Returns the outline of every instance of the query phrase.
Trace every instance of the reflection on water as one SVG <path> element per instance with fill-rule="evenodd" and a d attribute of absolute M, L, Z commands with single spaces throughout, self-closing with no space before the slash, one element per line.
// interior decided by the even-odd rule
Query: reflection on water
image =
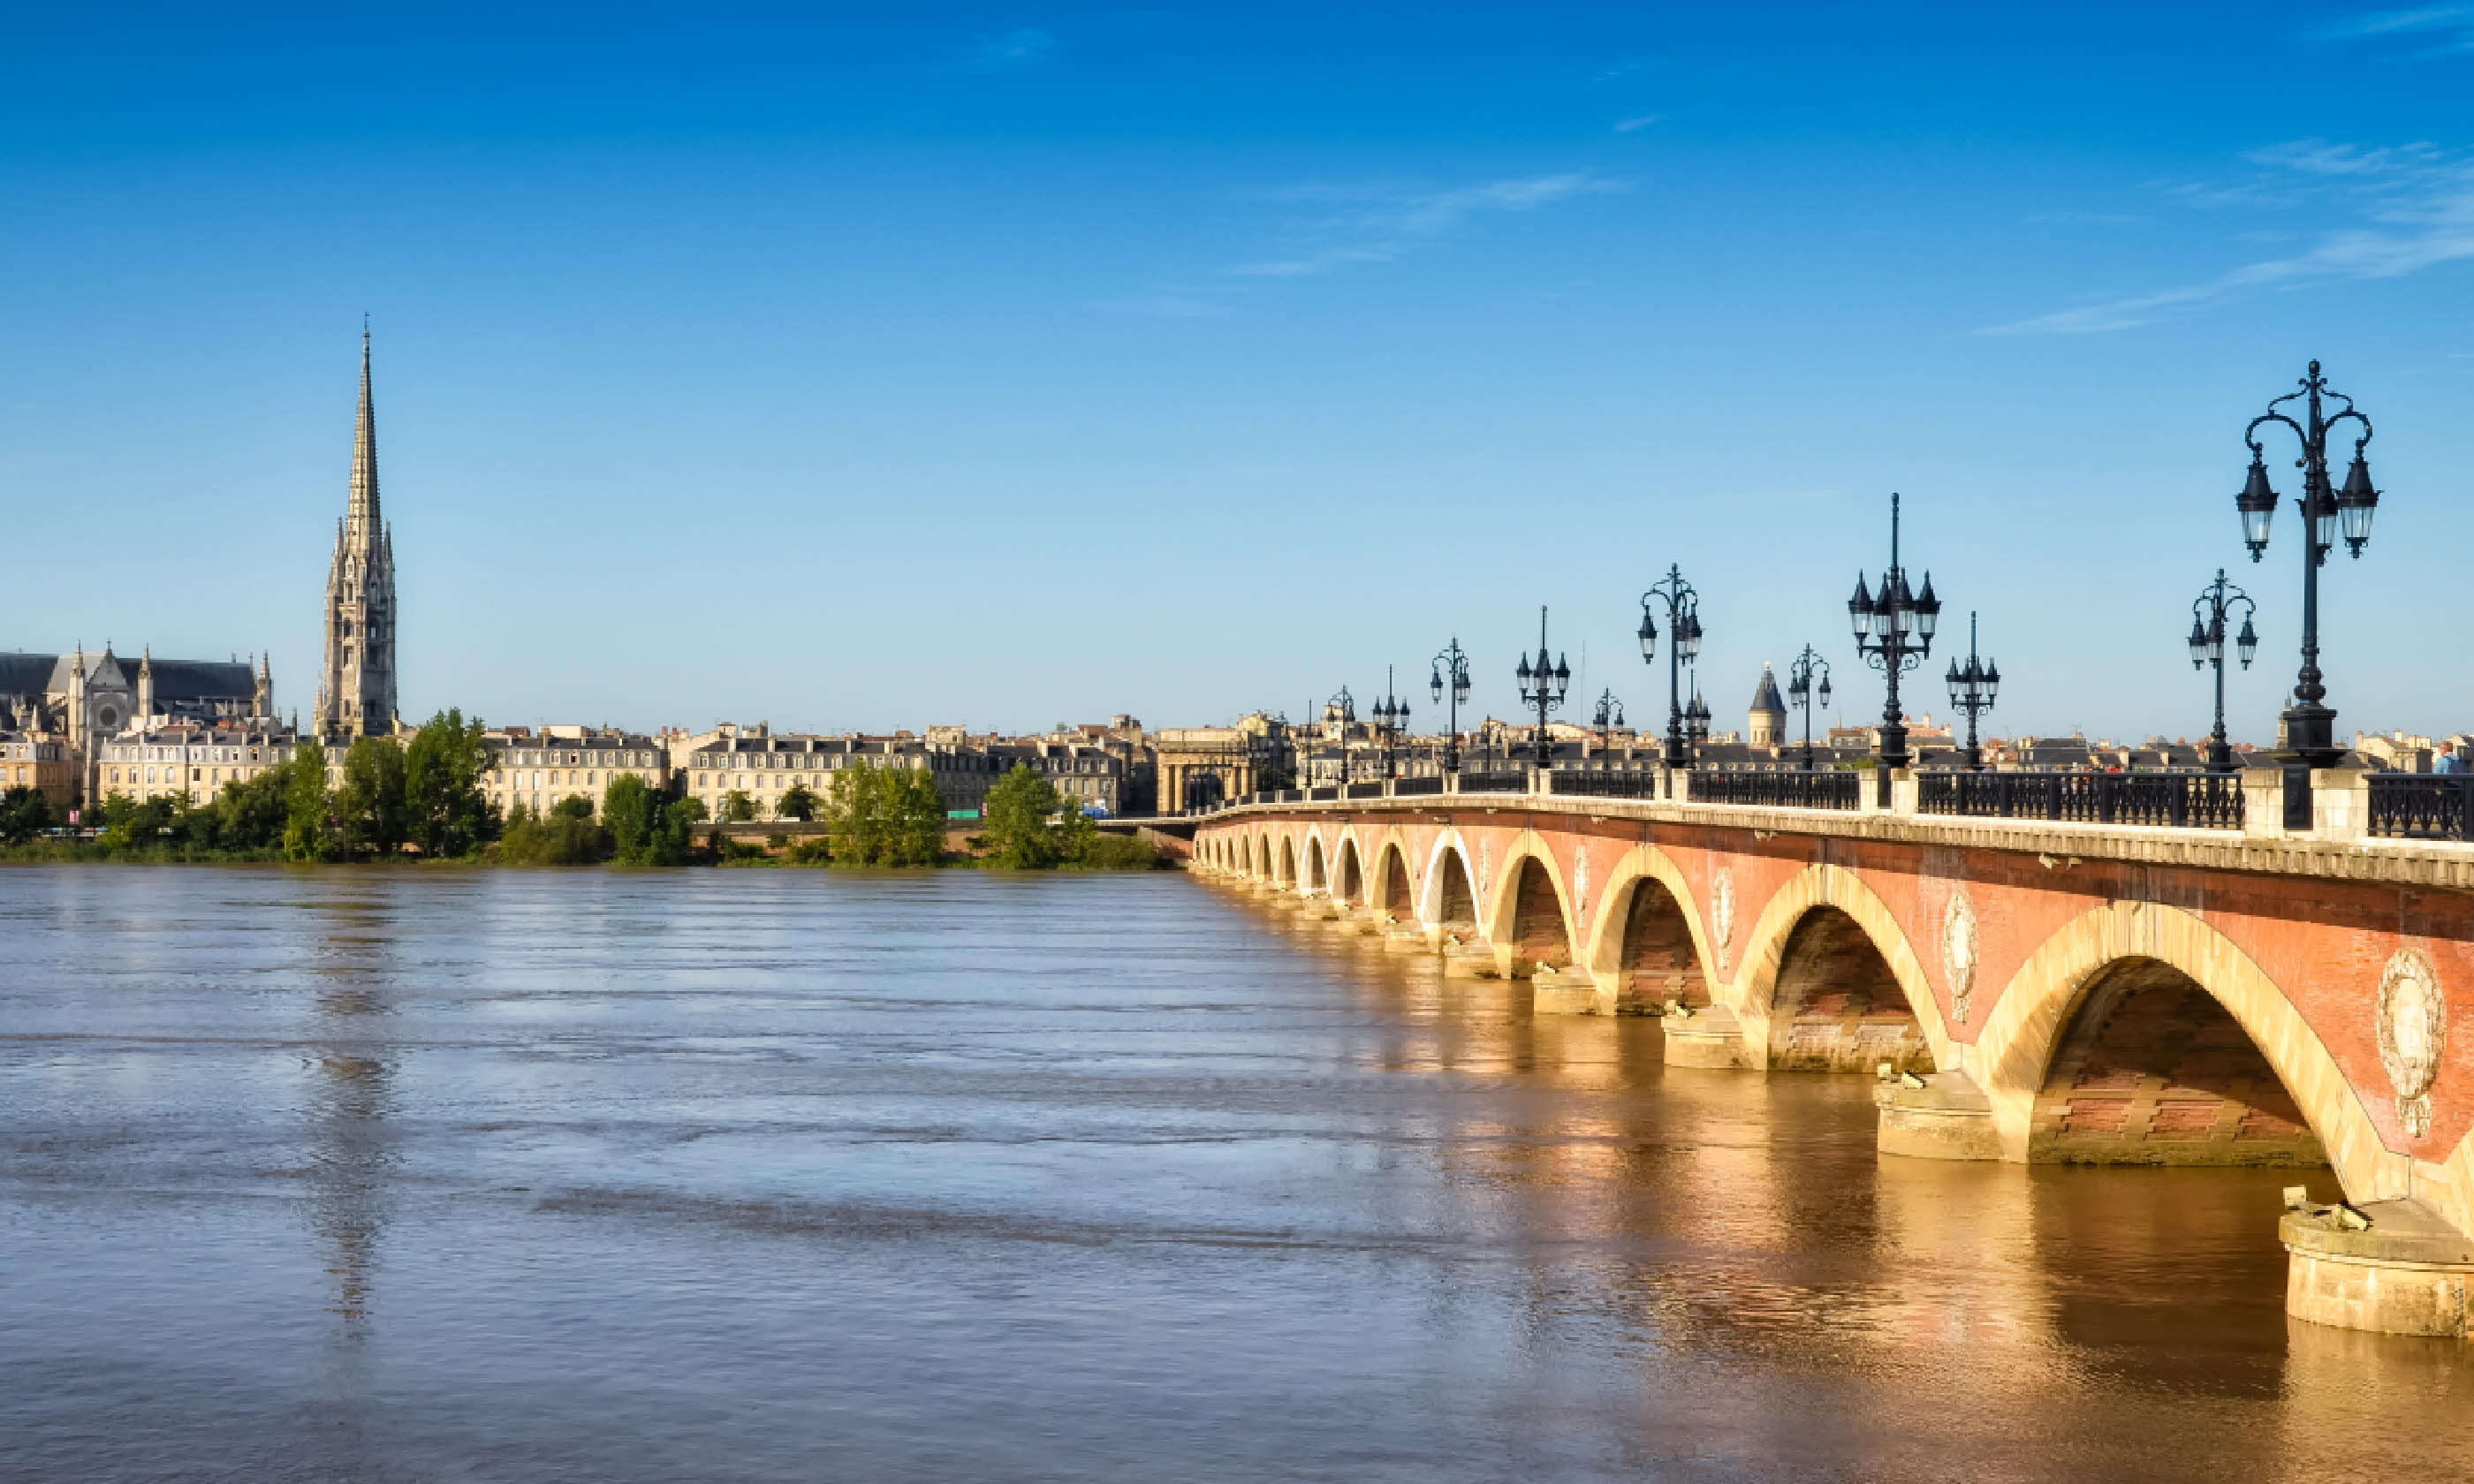
<path fill-rule="evenodd" d="M 2464 1346 L 2289 1326 L 2273 1222 L 2286 1172 L 2040 1169 L 1878 1159 L 1865 1080 L 1665 1069 L 1654 1022 L 1530 1016 L 1524 986 L 1464 981 L 1171 878 L 1010 880 L 976 874 L 870 877 L 807 873 L 303 873 L 74 869 L 0 873 L 0 1477 L 497 1478 L 1964 1478 L 2448 1476 L 2463 1462 L 2450 1424 L 2474 1400 Z"/>

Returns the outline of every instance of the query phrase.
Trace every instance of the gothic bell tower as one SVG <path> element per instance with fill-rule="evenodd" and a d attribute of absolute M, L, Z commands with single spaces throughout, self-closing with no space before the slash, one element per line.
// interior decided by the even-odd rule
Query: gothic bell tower
<path fill-rule="evenodd" d="M 325 660 L 319 686 L 316 729 L 323 737 L 343 739 L 393 733 L 397 726 L 396 600 L 390 532 L 382 518 L 376 456 L 369 332 L 365 324 L 358 411 L 347 515 L 340 520 L 325 601 Z"/>

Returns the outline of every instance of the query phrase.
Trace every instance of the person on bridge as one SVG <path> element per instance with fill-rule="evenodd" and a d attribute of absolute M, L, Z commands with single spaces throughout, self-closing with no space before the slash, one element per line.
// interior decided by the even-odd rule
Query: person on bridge
<path fill-rule="evenodd" d="M 2468 771 L 2466 759 L 2456 753 L 2453 742 L 2441 741 L 2437 746 L 2433 770 L 2435 774 L 2462 774 Z"/>

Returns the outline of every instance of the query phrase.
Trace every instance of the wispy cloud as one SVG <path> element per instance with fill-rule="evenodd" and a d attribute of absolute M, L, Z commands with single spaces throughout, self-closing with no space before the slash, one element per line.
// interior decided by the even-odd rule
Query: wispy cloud
<path fill-rule="evenodd" d="M 2474 6 L 2445 5 L 2400 11 L 2374 12 L 2351 17 L 2325 28 L 2322 35 L 2333 39 L 2352 39 L 2462 26 L 2474 27 Z"/>
<path fill-rule="evenodd" d="M 1637 75 L 1655 65 L 1656 58 L 1642 57 L 1624 60 L 1611 65 L 1597 72 L 1592 81 L 1598 83 L 1607 83 Z"/>
<path fill-rule="evenodd" d="M 1053 54 L 1057 48 L 1056 38 L 1047 31 L 1034 27 L 1022 27 L 999 32 L 983 33 L 975 37 L 974 65 L 984 70 L 1011 70 L 1032 65 Z"/>
<path fill-rule="evenodd" d="M 1509 179 L 1443 190 L 1419 190 L 1376 186 L 1302 186 L 1273 193 L 1269 199 L 1288 203 L 1322 207 L 1320 213 L 1298 223 L 1291 233 L 1304 244 L 1302 251 L 1280 258 L 1241 264 L 1228 271 L 1244 277 L 1294 277 L 1319 274 L 1352 265 L 1393 260 L 1421 242 L 1435 240 L 1480 215 L 1526 212 L 1578 198 L 1627 191 L 1629 184 L 1585 171 Z"/>
<path fill-rule="evenodd" d="M 1662 121 L 1663 115 L 1652 113 L 1628 117 L 1618 121 L 1613 125 L 1614 132 L 1627 133 L 1638 131 Z"/>
<path fill-rule="evenodd" d="M 2368 149 L 2351 145 L 2332 144 L 2316 138 L 2285 143 L 2244 153 L 2242 157 L 2251 163 L 2318 176 L 2365 176 L 2386 174 L 2438 163 L 2443 156 L 2439 149 L 2425 141 L 2389 148 Z"/>
<path fill-rule="evenodd" d="M 2435 33 L 2445 33 L 2438 45 L 2423 45 L 2406 55 L 2412 60 L 2428 60 L 2474 54 L 2474 6 L 2450 4 L 2404 10 L 2366 12 L 2336 22 L 2316 33 L 2323 39 L 2341 41 L 2368 41 L 2390 38 L 2425 41 Z"/>
<path fill-rule="evenodd" d="M 2319 281 L 2399 277 L 2443 263 L 2474 258 L 2474 163 L 2422 143 L 2374 150 L 2306 139 L 2249 153 L 2245 159 L 2285 176 L 2286 189 L 2262 189 L 2254 202 L 2283 204 L 2303 200 L 2355 216 L 2353 224 L 2308 238 L 2309 246 L 2290 255 L 2244 264 L 2205 281 L 2106 299 L 1988 328 L 1984 333 L 2101 333 L 2147 324 L 2166 311 L 2208 303 L 2265 289 L 2298 289 Z"/>

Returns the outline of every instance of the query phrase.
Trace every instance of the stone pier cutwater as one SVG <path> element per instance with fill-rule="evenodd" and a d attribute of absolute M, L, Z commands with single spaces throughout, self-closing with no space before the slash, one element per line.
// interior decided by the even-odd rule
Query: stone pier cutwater
<path fill-rule="evenodd" d="M 1294 907 L 1336 934 L 1379 937 L 1386 951 L 1440 955 L 1446 975 L 1530 980 L 1536 1014 L 1659 1014 L 1669 1065 L 1875 1077 L 1881 1152 L 1917 1158 L 2328 1169 L 2342 1200 L 2317 1205 L 2298 1186 L 2279 1229 L 2290 1255 L 2289 1312 L 2306 1320 L 2367 1329 L 2474 1337 L 2474 843 L 2367 837 L 2360 775 L 2315 776 L 2311 827 L 2284 828 L 2281 773 L 2254 770 L 2242 825 L 2219 829 L 1920 814 L 1915 780 L 1897 775 L 1885 807 L 1865 794 L 1845 810 L 1688 802 L 1672 780 L 1647 798 L 1571 797 L 1550 789 L 1342 799 L 1263 796 L 1195 818 L 1190 870 Z"/>

